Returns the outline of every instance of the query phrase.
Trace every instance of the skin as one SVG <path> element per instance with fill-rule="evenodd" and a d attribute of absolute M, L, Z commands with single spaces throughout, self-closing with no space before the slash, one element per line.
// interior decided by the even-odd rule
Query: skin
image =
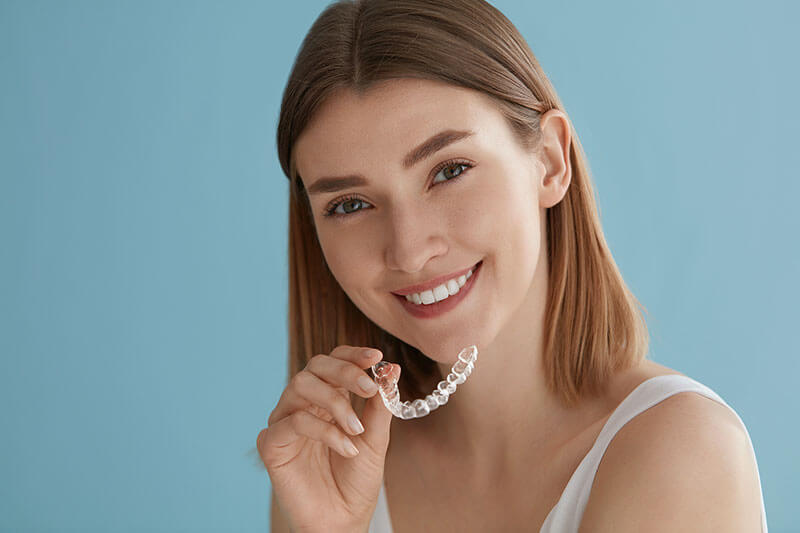
<path fill-rule="evenodd" d="M 430 80 L 402 79 L 381 83 L 360 96 L 346 88 L 323 103 L 295 145 L 296 166 L 307 190 L 322 176 L 364 175 L 369 184 L 309 197 L 317 234 L 329 269 L 354 304 L 375 323 L 436 361 L 446 375 L 462 348 L 475 343 L 480 353 L 474 372 L 445 405 L 420 420 L 392 421 L 392 442 L 399 442 L 402 466 L 412 460 L 435 474 L 423 483 L 443 483 L 442 487 L 504 487 L 502 513 L 489 501 L 459 510 L 464 530 L 480 530 L 482 518 L 519 519 L 521 524 L 541 524 L 577 463 L 589 449 L 608 416 L 633 388 L 651 376 L 680 373 L 649 360 L 614 377 L 605 398 L 588 399 L 577 408 L 566 410 L 546 388 L 541 368 L 543 319 L 548 287 L 545 212 L 562 200 L 570 184 L 570 127 L 565 113 L 554 109 L 542 114 L 543 147 L 540 155 L 520 148 L 494 102 L 481 93 Z M 693 393 L 680 393 L 637 416 L 614 437 L 597 472 L 581 531 L 697 530 L 699 523 L 713 524 L 708 530 L 738 531 L 757 524 L 760 511 L 755 467 L 734 414 L 714 401 Z M 470 267 L 482 259 L 484 263 L 471 293 L 454 309 L 433 319 L 417 319 L 404 310 L 391 291 Z M 401 498 L 416 489 L 414 478 L 403 475 L 403 466 L 395 478 L 400 484 L 392 504 L 410 529 L 453 517 L 456 508 L 442 516 L 448 500 L 434 502 L 429 514 Z M 446 128 L 474 130 L 476 135 L 452 144 L 407 169 L 401 164 L 406 153 L 434 134 Z M 335 208 L 343 217 L 324 217 L 325 209 L 345 196 L 357 197 Z M 452 159 L 471 164 L 472 168 L 453 166 L 434 173 L 439 164 Z M 702 482 L 685 473 L 703 472 Z M 708 494 L 714 494 L 719 505 L 709 505 Z M 542 481 L 531 486 L 532 471 Z"/>

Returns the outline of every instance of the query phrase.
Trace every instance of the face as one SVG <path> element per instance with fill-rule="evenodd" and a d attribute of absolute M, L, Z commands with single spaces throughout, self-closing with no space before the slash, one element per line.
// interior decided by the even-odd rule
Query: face
<path fill-rule="evenodd" d="M 494 103 L 481 93 L 434 81 L 411 79 L 395 79 L 382 83 L 360 97 L 347 88 L 325 101 L 295 144 L 296 166 L 308 194 L 317 234 L 328 268 L 351 300 L 372 322 L 441 363 L 453 363 L 461 349 L 471 344 L 488 346 L 529 295 L 537 267 L 541 267 L 545 208 L 559 201 L 566 189 L 566 184 L 549 184 L 546 178 L 559 166 L 521 149 Z M 407 309 L 395 292 L 450 274 L 464 272 L 480 262 L 480 268 L 452 300 L 455 304 L 435 316 L 421 317 Z M 408 156 L 427 140 L 443 131 L 472 132 L 420 152 L 412 163 Z M 338 190 L 317 190 L 325 178 L 357 175 L 364 181 Z M 564 150 L 555 142 L 549 154 Z M 448 298 L 434 305 L 446 308 Z"/>

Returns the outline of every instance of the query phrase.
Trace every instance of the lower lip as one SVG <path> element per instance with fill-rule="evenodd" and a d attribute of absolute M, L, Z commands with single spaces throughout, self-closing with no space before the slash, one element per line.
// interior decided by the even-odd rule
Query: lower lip
<path fill-rule="evenodd" d="M 427 305 L 421 304 L 415 304 L 407 300 L 405 296 L 393 294 L 409 313 L 418 318 L 432 318 L 446 313 L 460 303 L 467 295 L 470 291 L 482 267 L 482 260 L 475 268 L 470 277 L 466 282 L 459 290 L 457 294 L 450 296 L 444 300 Z"/>

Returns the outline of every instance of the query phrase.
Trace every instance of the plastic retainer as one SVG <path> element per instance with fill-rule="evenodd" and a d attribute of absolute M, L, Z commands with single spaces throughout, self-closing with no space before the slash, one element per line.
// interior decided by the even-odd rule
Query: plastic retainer
<path fill-rule="evenodd" d="M 473 345 L 463 349 L 459 354 L 457 362 L 453 365 L 445 380 L 439 382 L 436 389 L 424 399 L 417 399 L 413 401 L 400 402 L 397 380 L 393 378 L 391 363 L 385 361 L 381 361 L 371 367 L 372 372 L 384 404 L 394 416 L 403 419 L 408 419 L 424 417 L 440 406 L 446 404 L 450 395 L 456 391 L 457 386 L 465 381 L 472 372 L 478 353 L 477 347 Z"/>

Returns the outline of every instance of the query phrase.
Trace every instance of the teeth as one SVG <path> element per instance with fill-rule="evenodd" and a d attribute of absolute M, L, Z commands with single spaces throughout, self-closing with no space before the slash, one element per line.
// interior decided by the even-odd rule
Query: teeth
<path fill-rule="evenodd" d="M 429 305 L 445 299 L 450 296 L 457 294 L 461 288 L 471 276 L 474 270 L 474 266 L 467 274 L 451 279 L 444 283 L 430 290 L 424 291 L 420 293 L 415 293 L 405 296 L 407 301 L 417 304 Z"/>

